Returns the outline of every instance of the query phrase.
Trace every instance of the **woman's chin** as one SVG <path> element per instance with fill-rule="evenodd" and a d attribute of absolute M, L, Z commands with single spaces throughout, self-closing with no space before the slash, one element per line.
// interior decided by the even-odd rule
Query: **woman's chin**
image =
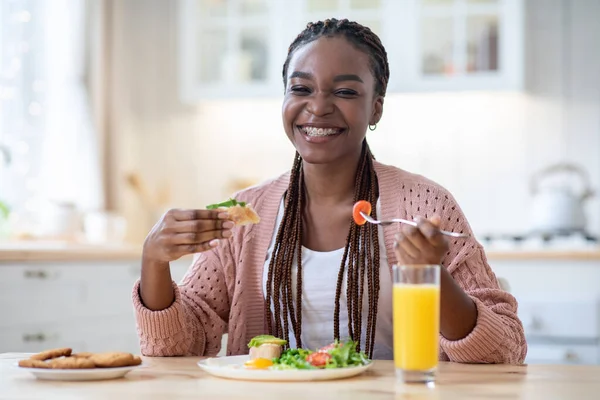
<path fill-rule="evenodd" d="M 299 154 L 302 158 L 304 163 L 319 165 L 322 164 L 328 164 L 334 162 L 336 158 L 335 155 L 330 152 L 315 150 L 297 149 Z"/>

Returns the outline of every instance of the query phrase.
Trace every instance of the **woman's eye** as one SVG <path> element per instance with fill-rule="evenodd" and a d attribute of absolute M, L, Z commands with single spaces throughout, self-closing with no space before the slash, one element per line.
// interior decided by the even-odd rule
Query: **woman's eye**
<path fill-rule="evenodd" d="M 345 97 L 352 97 L 357 95 L 358 94 L 356 91 L 348 89 L 342 89 L 335 92 L 337 95 Z"/>
<path fill-rule="evenodd" d="M 310 93 L 310 91 L 307 87 L 301 86 L 294 86 L 290 88 L 290 92 L 296 94 L 306 94 Z"/>

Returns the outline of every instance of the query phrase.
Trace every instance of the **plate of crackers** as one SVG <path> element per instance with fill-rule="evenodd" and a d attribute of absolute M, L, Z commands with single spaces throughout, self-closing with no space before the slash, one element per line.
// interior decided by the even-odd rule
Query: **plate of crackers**
<path fill-rule="evenodd" d="M 36 378 L 44 380 L 71 381 L 79 381 L 102 380 L 121 378 L 132 370 L 141 366 L 142 362 L 141 358 L 130 353 L 120 352 L 91 353 L 89 352 L 73 353 L 71 348 L 57 348 L 34 354 L 29 358 L 20 360 L 18 366 L 31 372 Z"/>

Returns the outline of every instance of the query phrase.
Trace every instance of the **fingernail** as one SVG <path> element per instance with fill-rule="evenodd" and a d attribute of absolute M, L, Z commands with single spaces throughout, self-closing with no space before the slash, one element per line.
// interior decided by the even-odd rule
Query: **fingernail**
<path fill-rule="evenodd" d="M 217 239 L 213 239 L 213 240 L 209 242 L 209 246 L 211 247 L 215 247 L 219 244 L 219 240 Z"/>
<path fill-rule="evenodd" d="M 222 224 L 222 227 L 226 229 L 230 229 L 234 227 L 234 223 L 231 221 L 227 221 Z"/>
<path fill-rule="evenodd" d="M 228 213 L 219 213 L 218 216 L 219 219 L 228 219 L 229 217 Z"/>
<path fill-rule="evenodd" d="M 222 236 L 226 238 L 230 237 L 232 236 L 232 232 L 228 230 L 224 230 L 226 231 L 223 231 Z"/>

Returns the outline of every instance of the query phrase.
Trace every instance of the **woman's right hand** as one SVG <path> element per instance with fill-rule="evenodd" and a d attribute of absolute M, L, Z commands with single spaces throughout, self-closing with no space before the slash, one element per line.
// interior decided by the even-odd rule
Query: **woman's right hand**
<path fill-rule="evenodd" d="M 161 219 L 156 223 L 146 238 L 143 247 L 143 258 L 145 262 L 160 263 L 168 263 L 188 254 L 203 252 L 217 246 L 220 239 L 228 238 L 232 236 L 231 230 L 235 224 L 228 219 L 228 213 L 218 210 L 171 209 L 163 215 Z"/>

